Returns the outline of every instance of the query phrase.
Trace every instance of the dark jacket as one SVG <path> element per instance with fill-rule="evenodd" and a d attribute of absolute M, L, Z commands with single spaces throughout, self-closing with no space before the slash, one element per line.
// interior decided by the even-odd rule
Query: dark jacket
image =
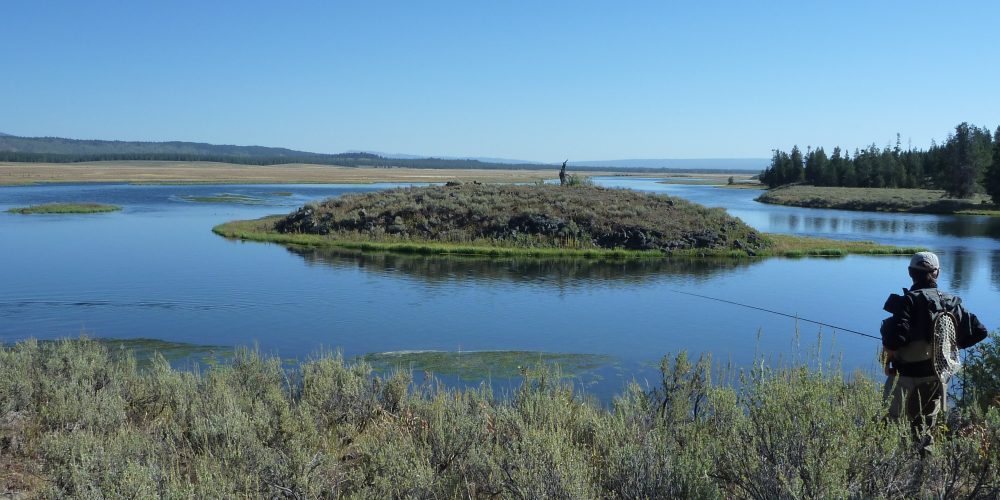
<path fill-rule="evenodd" d="M 967 311 L 962 307 L 960 298 L 938 291 L 934 284 L 914 285 L 901 298 L 897 306 L 893 308 L 893 316 L 884 321 L 881 328 L 883 346 L 887 349 L 896 351 L 915 341 L 922 340 L 928 342 L 932 341 L 933 306 L 927 298 L 936 292 L 946 310 L 954 314 L 958 322 L 958 329 L 956 339 L 959 348 L 968 348 L 987 337 L 988 331 L 975 315 Z"/>

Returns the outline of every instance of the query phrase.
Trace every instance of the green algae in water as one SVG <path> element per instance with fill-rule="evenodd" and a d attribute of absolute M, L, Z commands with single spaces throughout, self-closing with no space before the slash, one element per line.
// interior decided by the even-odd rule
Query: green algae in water
<path fill-rule="evenodd" d="M 521 376 L 525 370 L 542 363 L 559 366 L 565 376 L 578 376 L 614 364 L 614 358 L 606 355 L 538 352 L 528 351 L 397 351 L 368 354 L 360 358 L 379 369 L 400 368 L 431 372 L 438 375 L 458 377 L 462 379 L 513 378 Z"/>
<path fill-rule="evenodd" d="M 266 204 L 265 200 L 261 198 L 242 194 L 224 193 L 208 196 L 185 195 L 180 197 L 185 201 L 199 203 L 226 203 L 233 204 L 256 205 Z"/>
<path fill-rule="evenodd" d="M 140 365 L 145 365 L 150 363 L 157 353 L 169 362 L 195 361 L 209 365 L 213 365 L 221 361 L 230 360 L 234 355 L 234 349 L 229 347 L 184 343 L 145 338 L 119 339 L 100 338 L 92 340 L 104 346 L 113 355 L 123 350 L 130 351 Z"/>

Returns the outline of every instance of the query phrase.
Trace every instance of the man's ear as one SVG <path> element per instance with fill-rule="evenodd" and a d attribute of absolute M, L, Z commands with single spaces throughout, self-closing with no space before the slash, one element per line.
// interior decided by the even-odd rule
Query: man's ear
<path fill-rule="evenodd" d="M 940 274 L 940 269 L 935 269 L 932 274 L 932 277 L 936 280 L 937 280 Z"/>

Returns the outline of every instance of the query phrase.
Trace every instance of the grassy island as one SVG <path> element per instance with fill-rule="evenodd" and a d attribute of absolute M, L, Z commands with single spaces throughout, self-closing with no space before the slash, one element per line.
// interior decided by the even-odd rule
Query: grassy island
<path fill-rule="evenodd" d="M 756 199 L 764 203 L 812 208 L 819 208 L 861 211 L 890 212 L 1000 216 L 1000 207 L 990 204 L 987 195 L 977 195 L 968 199 L 948 198 L 943 190 L 880 188 L 823 187 L 804 185 L 793 185 L 770 189 Z"/>
<path fill-rule="evenodd" d="M 710 209 L 679 198 L 620 189 L 607 189 L 590 186 L 563 187 L 551 185 L 514 186 L 452 183 L 446 186 L 398 189 L 346 196 L 304 206 L 288 216 L 274 216 L 252 221 L 236 221 L 217 226 L 212 230 L 225 237 L 290 244 L 421 253 L 600 257 L 623 258 L 659 258 L 665 256 L 713 256 L 724 257 L 871 254 L 909 254 L 915 249 L 887 247 L 868 242 L 845 242 L 762 234 L 720 209 Z"/>
<path fill-rule="evenodd" d="M 762 361 L 741 375 L 739 384 L 719 383 L 709 359 L 692 360 L 683 354 L 662 358 L 660 382 L 628 385 L 609 407 L 602 406 L 545 364 L 524 367 L 521 386 L 500 397 L 488 385 L 456 390 L 433 383 L 417 383 L 408 369 L 379 374 L 365 361 L 347 362 L 339 355 L 325 354 L 292 366 L 254 351 L 237 350 L 231 361 L 202 371 L 173 369 L 161 356 L 144 365 L 89 339 L 0 346 L 0 492 L 10 498 L 778 498 L 996 498 L 1000 493 L 1000 411 L 976 400 L 955 400 L 959 410 L 940 426 L 931 452 L 922 458 L 905 422 L 886 421 L 881 382 L 862 372 L 848 377 L 830 363 L 772 366 Z M 994 374 L 1000 357 L 987 346 L 968 367 Z"/>
<path fill-rule="evenodd" d="M 8 209 L 8 213 L 27 214 L 78 214 L 101 213 L 112 212 L 121 210 L 121 206 L 93 203 L 52 203 L 25 207 Z"/>

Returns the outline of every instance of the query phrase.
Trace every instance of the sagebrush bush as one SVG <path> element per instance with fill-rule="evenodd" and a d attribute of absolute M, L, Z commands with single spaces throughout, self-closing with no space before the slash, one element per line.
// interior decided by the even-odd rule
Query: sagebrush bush
<path fill-rule="evenodd" d="M 653 250 L 671 251 L 697 249 L 760 252 L 770 243 L 756 231 L 720 209 L 706 208 L 679 198 L 624 190 L 594 187 L 588 178 L 571 176 L 570 187 L 465 184 L 444 186 L 394 189 L 373 193 L 348 195 L 305 206 L 276 223 L 274 227 L 278 232 L 328 235 L 351 241 L 395 241 L 555 248 Z"/>
<path fill-rule="evenodd" d="M 906 423 L 887 421 L 879 384 L 861 372 L 845 376 L 838 368 L 805 363 L 771 367 L 761 364 L 742 374 L 735 385 L 714 383 L 709 358 L 689 359 L 684 353 L 663 360 L 659 386 L 646 390 L 633 382 L 607 408 L 583 394 L 551 366 L 526 369 L 521 387 L 500 398 L 487 386 L 453 390 L 430 380 L 415 386 L 408 371 L 377 374 L 364 362 L 348 363 L 338 354 L 322 354 L 291 369 L 254 350 L 240 350 L 231 362 L 198 371 L 174 370 L 161 356 L 142 366 L 127 352 L 109 352 L 96 341 L 82 340 L 51 342 L 26 341 L 0 350 L 0 486 L 3 492 L 47 497 L 542 498 L 994 498 L 1000 494 L 1000 412 L 992 406 L 935 430 L 936 442 L 923 456 Z"/>

